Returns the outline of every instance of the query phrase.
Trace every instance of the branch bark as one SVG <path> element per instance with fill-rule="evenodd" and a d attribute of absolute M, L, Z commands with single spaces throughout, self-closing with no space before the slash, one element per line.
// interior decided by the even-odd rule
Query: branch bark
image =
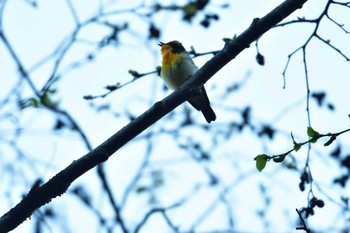
<path fill-rule="evenodd" d="M 114 153 L 123 146 L 161 118 L 191 97 L 196 94 L 193 90 L 207 82 L 211 77 L 252 43 L 278 23 L 295 11 L 303 6 L 307 0 L 286 0 L 281 4 L 261 19 L 254 19 L 250 27 L 237 37 L 226 43 L 225 47 L 196 72 L 191 79 L 167 97 L 160 101 L 136 119 L 131 122 L 96 148 L 79 159 L 71 163 L 68 167 L 61 171 L 46 183 L 39 187 L 31 189 L 24 199 L 0 218 L 0 232 L 8 232 L 14 229 L 29 217 L 35 210 L 48 203 L 54 198 L 62 195 L 76 179 L 97 165 L 106 161 Z"/>

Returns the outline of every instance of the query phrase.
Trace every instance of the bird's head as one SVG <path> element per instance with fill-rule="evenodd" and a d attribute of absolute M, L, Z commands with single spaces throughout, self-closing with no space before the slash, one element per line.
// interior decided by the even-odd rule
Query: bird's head
<path fill-rule="evenodd" d="M 182 44 L 178 41 L 174 40 L 167 43 L 159 42 L 158 45 L 161 46 L 161 51 L 162 55 L 163 55 L 169 52 L 176 53 L 186 52 L 186 51 Z"/>

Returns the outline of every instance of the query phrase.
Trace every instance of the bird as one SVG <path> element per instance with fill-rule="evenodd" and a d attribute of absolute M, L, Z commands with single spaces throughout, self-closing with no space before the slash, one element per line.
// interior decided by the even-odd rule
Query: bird
<path fill-rule="evenodd" d="M 161 47 L 162 63 L 160 74 L 166 85 L 169 89 L 176 90 L 198 70 L 198 67 L 194 63 L 188 52 L 187 52 L 182 44 L 178 41 L 174 40 L 167 43 L 160 42 L 157 44 Z M 188 101 L 196 110 L 201 111 L 205 118 L 208 123 L 216 120 L 216 115 L 211 106 L 210 107 L 210 102 L 204 86 L 199 88 L 199 94 L 194 97 L 190 98 Z"/>

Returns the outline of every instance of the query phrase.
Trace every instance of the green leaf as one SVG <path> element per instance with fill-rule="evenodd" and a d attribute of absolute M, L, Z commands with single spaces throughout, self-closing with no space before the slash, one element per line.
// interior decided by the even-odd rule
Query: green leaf
<path fill-rule="evenodd" d="M 317 137 L 312 137 L 314 138 L 311 138 L 310 142 L 312 143 L 316 143 L 318 139 Z"/>
<path fill-rule="evenodd" d="M 30 98 L 29 101 L 30 105 L 31 105 L 36 108 L 40 107 L 39 106 L 39 102 L 40 103 L 38 99 L 34 98 Z"/>
<path fill-rule="evenodd" d="M 140 186 L 136 188 L 136 193 L 142 193 L 148 190 L 149 189 L 145 186 Z"/>
<path fill-rule="evenodd" d="M 315 136 L 315 132 L 313 128 L 311 127 L 307 127 L 307 133 L 309 137 L 314 137 Z"/>
<path fill-rule="evenodd" d="M 195 15 L 195 14 L 197 10 L 196 6 L 195 6 L 191 4 L 189 5 L 187 5 L 184 10 L 185 10 L 185 14 L 191 16 Z"/>
<path fill-rule="evenodd" d="M 41 102 L 44 106 L 46 106 L 50 107 L 55 108 L 57 107 L 57 103 L 53 102 L 51 98 L 50 97 L 48 92 L 47 91 L 44 95 L 43 97 L 42 95 Z"/>
<path fill-rule="evenodd" d="M 294 149 L 296 152 L 301 148 L 302 144 L 298 143 L 294 143 Z"/>
<path fill-rule="evenodd" d="M 291 137 L 293 141 L 294 147 L 294 149 L 296 152 L 301 148 L 302 144 L 296 142 L 292 133 L 291 131 Z"/>
<path fill-rule="evenodd" d="M 307 129 L 307 133 L 310 138 L 311 136 L 310 142 L 312 143 L 316 143 L 318 139 L 320 136 L 319 132 L 315 131 L 312 127 L 308 127 Z"/>
<path fill-rule="evenodd" d="M 261 154 L 257 156 L 253 159 L 256 161 L 256 168 L 261 172 L 265 167 L 267 163 L 267 161 L 269 158 L 269 156 L 265 154 Z"/>

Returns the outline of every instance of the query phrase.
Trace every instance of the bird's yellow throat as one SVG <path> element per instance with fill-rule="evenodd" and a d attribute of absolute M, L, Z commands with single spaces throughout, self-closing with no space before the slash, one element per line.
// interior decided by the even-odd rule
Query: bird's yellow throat
<path fill-rule="evenodd" d="M 161 49 L 161 52 L 163 61 L 163 65 L 170 66 L 171 66 L 177 63 L 181 58 L 181 54 L 177 53 L 173 53 L 172 50 L 171 46 L 167 45 L 163 45 Z"/>

